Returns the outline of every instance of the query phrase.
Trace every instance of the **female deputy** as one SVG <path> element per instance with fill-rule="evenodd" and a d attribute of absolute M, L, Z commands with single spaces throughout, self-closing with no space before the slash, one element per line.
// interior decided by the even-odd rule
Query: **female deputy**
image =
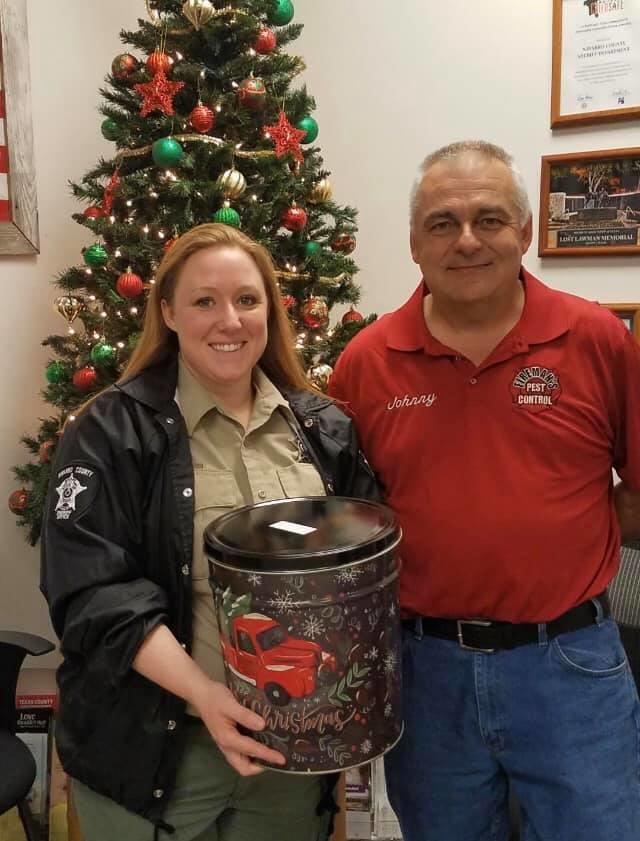
<path fill-rule="evenodd" d="M 284 757 L 240 731 L 262 729 L 264 720 L 235 701 L 226 686 L 202 540 L 203 529 L 212 519 L 238 506 L 276 498 L 331 494 L 376 497 L 375 480 L 359 452 L 352 424 L 329 400 L 309 386 L 295 352 L 291 327 L 278 290 L 273 264 L 266 250 L 233 228 L 209 223 L 190 230 L 165 255 L 149 298 L 142 337 L 120 381 L 97 396 L 66 429 L 58 448 L 43 532 L 42 583 L 64 659 L 58 674 L 61 706 L 56 735 L 62 763 L 73 779 L 72 793 L 86 841 L 149 840 L 163 830 L 177 841 L 317 841 L 327 838 L 331 821 L 331 777 L 281 775 L 261 768 L 260 762 L 282 763 Z"/>

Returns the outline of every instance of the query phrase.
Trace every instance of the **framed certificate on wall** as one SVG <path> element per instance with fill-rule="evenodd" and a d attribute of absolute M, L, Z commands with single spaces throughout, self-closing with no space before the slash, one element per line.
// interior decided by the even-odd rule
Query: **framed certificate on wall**
<path fill-rule="evenodd" d="M 551 128 L 640 118 L 640 0 L 553 0 L 553 27 L 551 121 Z"/>
<path fill-rule="evenodd" d="M 627 327 L 632 334 L 640 341 L 640 303 L 606 303 L 601 305 L 615 314 Z"/>
<path fill-rule="evenodd" d="M 0 255 L 24 255 L 38 253 L 39 244 L 37 202 L 31 107 L 26 0 L 0 0 Z"/>

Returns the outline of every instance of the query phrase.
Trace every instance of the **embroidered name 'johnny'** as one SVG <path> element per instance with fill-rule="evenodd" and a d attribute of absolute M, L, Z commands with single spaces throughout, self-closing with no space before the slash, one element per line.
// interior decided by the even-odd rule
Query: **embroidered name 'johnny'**
<path fill-rule="evenodd" d="M 84 512 L 95 497 L 99 486 L 99 480 L 96 472 L 92 469 L 83 465 L 76 464 L 67 466 L 59 471 L 56 476 L 55 490 L 58 496 L 54 509 L 56 519 L 65 521 Z"/>
<path fill-rule="evenodd" d="M 420 406 L 430 407 L 437 401 L 437 395 L 433 393 L 428 394 L 424 393 L 423 394 L 411 396 L 407 394 L 403 396 L 394 396 L 387 404 L 387 410 L 392 410 L 400 408 Z"/>
<path fill-rule="evenodd" d="M 562 391 L 559 378 L 556 372 L 549 368 L 542 366 L 529 366 L 519 370 L 515 375 L 511 384 L 511 392 L 514 404 L 518 407 L 535 413 L 549 409 L 557 402 L 561 395 Z"/>

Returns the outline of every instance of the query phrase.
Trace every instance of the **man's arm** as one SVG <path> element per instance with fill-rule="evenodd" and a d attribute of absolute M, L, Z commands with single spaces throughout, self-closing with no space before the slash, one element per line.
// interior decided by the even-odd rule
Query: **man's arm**
<path fill-rule="evenodd" d="M 619 482 L 614 489 L 614 501 L 621 533 L 622 542 L 640 539 L 640 491 L 634 491 L 626 487 L 625 482 Z"/>

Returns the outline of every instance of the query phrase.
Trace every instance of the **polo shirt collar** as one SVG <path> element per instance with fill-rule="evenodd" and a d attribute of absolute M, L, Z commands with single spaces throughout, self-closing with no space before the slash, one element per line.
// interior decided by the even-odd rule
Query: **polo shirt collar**
<path fill-rule="evenodd" d="M 224 409 L 214 396 L 205 388 L 199 382 L 188 369 L 180 355 L 178 361 L 178 379 L 176 396 L 190 436 L 200 421 L 209 411 L 215 410 L 224 415 Z M 267 376 L 260 368 L 256 367 L 254 371 L 253 380 L 256 391 L 256 398 L 250 426 L 259 425 L 270 417 L 277 408 L 282 407 L 290 411 L 286 400 Z"/>
<path fill-rule="evenodd" d="M 563 297 L 537 279 L 522 266 L 519 277 L 525 288 L 525 303 L 521 317 L 511 332 L 509 339 L 523 351 L 531 345 L 546 343 L 566 333 L 570 326 L 569 316 Z M 423 309 L 423 300 L 428 291 L 423 279 L 408 301 L 398 309 L 389 315 L 389 324 L 386 343 L 388 348 L 406 352 L 424 351 L 432 355 L 452 355 L 454 351 L 437 341 L 430 333 L 425 323 Z"/>

